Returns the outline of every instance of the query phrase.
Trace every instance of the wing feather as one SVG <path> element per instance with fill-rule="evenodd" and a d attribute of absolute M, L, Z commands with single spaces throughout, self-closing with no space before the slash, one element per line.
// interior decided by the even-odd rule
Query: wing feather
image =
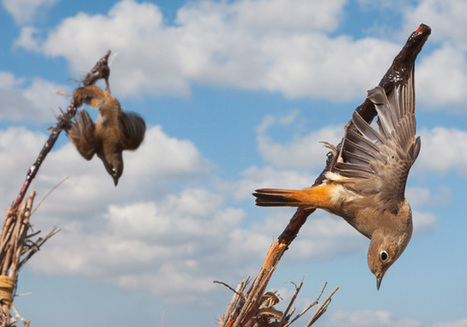
<path fill-rule="evenodd" d="M 123 149 L 134 150 L 138 148 L 142 142 L 144 138 L 146 129 L 146 125 L 144 120 L 137 114 L 132 112 L 128 113 L 121 111 L 119 118 L 119 122 L 122 128 L 122 130 L 125 136 L 125 140 L 124 144 Z"/>
<path fill-rule="evenodd" d="M 72 122 L 70 129 L 67 131 L 68 137 L 72 143 L 83 157 L 88 160 L 91 160 L 93 156 L 98 150 L 98 142 L 96 142 L 95 133 L 95 126 L 91 118 L 86 110 L 82 109 L 83 110 L 78 111 L 76 120 Z"/>
<path fill-rule="evenodd" d="M 404 197 L 406 181 L 410 169 L 417 157 L 420 150 L 420 137 L 416 138 L 415 99 L 412 71 L 406 84 L 400 84 L 387 92 L 379 86 L 368 92 L 368 99 L 374 104 L 377 114 L 377 120 L 374 127 L 364 120 L 356 110 L 352 116 L 353 127 L 348 128 L 338 150 L 338 157 L 331 170 L 346 178 L 339 181 L 345 184 L 347 180 L 352 189 L 363 194 L 370 192 L 378 194 L 387 206 L 392 206 Z"/>

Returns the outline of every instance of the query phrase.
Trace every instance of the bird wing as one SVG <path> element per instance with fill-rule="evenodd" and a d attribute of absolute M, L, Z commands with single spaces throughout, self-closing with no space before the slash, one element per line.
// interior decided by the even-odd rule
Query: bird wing
<path fill-rule="evenodd" d="M 396 208 L 404 198 L 406 181 L 411 167 L 417 158 L 420 148 L 420 138 L 416 136 L 415 100 L 413 74 L 413 70 L 406 84 L 401 84 L 396 86 L 386 94 L 385 90 L 379 86 L 369 91 L 368 96 L 375 106 L 378 116 L 375 129 L 365 121 L 356 110 L 353 114 L 352 119 L 354 127 L 348 128 L 340 146 L 338 157 L 331 171 L 345 177 L 342 181 L 350 181 L 346 184 L 360 195 L 374 194 L 378 197 L 383 208 Z"/>
<path fill-rule="evenodd" d="M 98 151 L 97 146 L 98 142 L 96 142 L 95 133 L 95 126 L 92 120 L 87 111 L 83 109 L 78 112 L 77 115 L 78 116 L 76 120 L 72 122 L 70 129 L 67 131 L 68 137 L 75 146 L 78 151 L 85 159 L 90 160 L 97 151 Z"/>
<path fill-rule="evenodd" d="M 121 111 L 119 115 L 119 122 L 122 131 L 124 135 L 123 149 L 133 150 L 137 149 L 142 142 L 144 138 L 146 127 L 145 121 L 136 113 L 128 113 Z"/>

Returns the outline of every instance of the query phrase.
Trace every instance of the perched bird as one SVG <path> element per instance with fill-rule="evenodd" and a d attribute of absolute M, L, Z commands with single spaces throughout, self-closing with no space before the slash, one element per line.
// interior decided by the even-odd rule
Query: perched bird
<path fill-rule="evenodd" d="M 104 90 L 95 85 L 90 85 L 77 88 L 73 94 L 73 98 L 76 106 L 78 107 L 85 103 L 94 108 L 98 109 L 99 113 L 95 125 L 85 108 L 78 112 L 76 121 L 72 122 L 67 132 L 70 140 L 75 146 L 79 153 L 87 160 L 91 160 L 95 153 L 102 161 L 107 171 L 111 176 L 116 187 L 123 172 L 123 165 L 122 150 L 136 150 L 142 142 L 144 138 L 146 127 L 144 120 L 138 115 L 134 113 L 128 113 L 122 110 L 119 102 L 111 93 L 108 87 Z"/>
<path fill-rule="evenodd" d="M 368 99 L 374 104 L 378 117 L 375 127 L 367 123 L 358 112 L 354 111 L 351 124 L 347 126 L 344 138 L 337 147 L 331 147 L 334 155 L 332 164 L 321 184 L 301 190 L 259 189 L 254 194 L 257 206 L 285 206 L 300 207 L 304 209 L 320 208 L 343 218 L 360 233 L 371 239 L 367 259 L 370 271 L 376 276 L 378 289 L 387 270 L 399 257 L 405 249 L 410 240 L 413 228 L 411 208 L 404 194 L 409 171 L 420 151 L 420 138 L 416 136 L 415 100 L 412 70 L 407 82 L 395 86 L 386 92 L 379 86 L 368 92 Z"/>

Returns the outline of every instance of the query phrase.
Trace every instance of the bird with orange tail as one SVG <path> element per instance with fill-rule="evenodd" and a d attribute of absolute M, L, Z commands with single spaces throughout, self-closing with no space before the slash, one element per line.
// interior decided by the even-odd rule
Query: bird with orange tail
<path fill-rule="evenodd" d="M 321 184 L 301 190 L 257 189 L 254 194 L 257 206 L 288 206 L 309 209 L 319 208 L 342 217 L 359 232 L 370 239 L 367 260 L 370 271 L 376 276 L 378 290 L 385 274 L 389 268 L 400 256 L 410 241 L 413 229 L 411 208 L 405 197 L 405 189 L 409 171 L 420 151 L 420 138 L 416 136 L 415 102 L 413 72 L 412 70 L 406 83 L 399 84 L 386 91 L 380 86 L 368 91 L 368 99 L 374 104 L 378 117 L 375 127 L 366 122 L 360 115 L 358 111 L 354 111 L 351 123 L 347 126 L 344 138 L 336 148 L 328 145 L 333 151 L 333 161 Z"/>
<path fill-rule="evenodd" d="M 76 107 L 80 107 L 84 102 L 91 107 L 100 110 L 95 124 L 85 109 L 79 111 L 77 120 L 71 123 L 70 127 L 67 131 L 69 139 L 75 146 L 78 151 L 85 159 L 91 160 L 95 153 L 102 161 L 108 174 L 111 175 L 116 187 L 123 172 L 123 163 L 122 150 L 136 150 L 142 142 L 144 138 L 146 127 L 144 120 L 138 115 L 134 113 L 128 113 L 121 109 L 120 103 L 111 93 L 106 79 L 107 88 L 104 90 L 93 84 L 77 88 L 73 94 L 73 99 Z"/>

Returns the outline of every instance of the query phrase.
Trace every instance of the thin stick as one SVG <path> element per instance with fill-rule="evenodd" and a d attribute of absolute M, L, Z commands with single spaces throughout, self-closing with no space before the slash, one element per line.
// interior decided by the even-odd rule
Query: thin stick
<path fill-rule="evenodd" d="M 287 318 L 288 312 L 289 312 L 299 293 L 303 285 L 304 280 L 305 276 L 303 276 L 301 281 L 299 285 L 298 286 L 296 285 L 292 282 L 290 282 L 294 284 L 296 288 L 296 290 L 285 311 L 284 312 L 282 317 L 279 323 L 279 325 L 283 324 L 286 318 Z"/>
<path fill-rule="evenodd" d="M 322 303 L 305 327 L 309 327 L 310 326 L 315 322 L 326 312 L 327 308 L 332 301 L 332 296 L 336 293 L 339 288 L 340 287 L 336 287 L 328 296 Z"/>
<path fill-rule="evenodd" d="M 34 209 L 31 214 L 31 215 L 35 213 L 41 205 L 48 197 L 48 196 L 56 190 L 60 185 L 66 181 L 69 177 L 68 176 L 64 178 L 51 189 L 48 192 L 39 202 Z"/>

